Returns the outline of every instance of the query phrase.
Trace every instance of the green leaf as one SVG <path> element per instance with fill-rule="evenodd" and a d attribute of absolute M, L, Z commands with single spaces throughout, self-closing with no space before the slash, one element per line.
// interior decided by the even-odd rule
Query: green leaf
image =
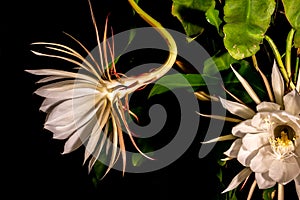
<path fill-rule="evenodd" d="M 228 52 L 227 52 L 220 55 L 216 55 L 206 60 L 205 59 L 203 71 L 204 74 L 212 76 L 222 71 L 229 69 L 231 64 L 237 63 L 241 65 L 242 66 L 248 67 L 249 65 L 249 63 L 247 61 L 243 60 L 237 60 L 232 57 Z"/>
<path fill-rule="evenodd" d="M 152 88 L 148 97 L 154 96 L 155 95 L 164 93 L 173 89 L 180 88 L 185 88 L 195 90 L 199 87 L 204 86 L 206 86 L 206 84 L 217 84 L 219 79 L 205 75 L 197 74 L 181 74 L 177 73 L 177 74 L 166 75 L 159 79 Z"/>
<path fill-rule="evenodd" d="M 273 0 L 226 0 L 224 8 L 224 20 L 226 24 L 224 25 L 223 30 L 225 36 L 224 39 L 224 43 L 225 47 L 233 58 L 239 60 L 253 55 L 260 49 L 260 45 L 269 26 L 271 19 L 271 17 L 275 9 L 275 1 Z"/>
<path fill-rule="evenodd" d="M 220 31 L 220 25 L 222 24 L 222 20 L 219 17 L 219 10 L 215 9 L 215 6 L 216 4 L 214 0 L 210 8 L 206 11 L 205 15 L 208 22 L 212 25 L 216 27 L 219 34 L 223 37 L 223 33 L 221 32 Z"/>
<path fill-rule="evenodd" d="M 199 35 L 203 32 L 204 28 L 201 24 L 202 23 L 201 19 L 204 17 L 204 13 L 212 6 L 213 0 L 173 0 L 172 11 L 172 15 L 178 18 L 178 19 L 181 23 L 184 29 L 187 36 L 190 37 L 195 37 Z"/>
<path fill-rule="evenodd" d="M 284 7 L 285 15 L 290 24 L 296 31 L 294 37 L 294 45 L 297 49 L 298 48 L 300 47 L 300 10 L 300 0 L 282 0 L 283 5 Z"/>

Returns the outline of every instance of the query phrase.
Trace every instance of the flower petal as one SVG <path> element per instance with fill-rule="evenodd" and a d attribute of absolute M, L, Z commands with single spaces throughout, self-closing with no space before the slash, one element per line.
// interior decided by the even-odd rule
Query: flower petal
<path fill-rule="evenodd" d="M 285 107 L 285 111 L 294 115 L 299 116 L 300 114 L 300 97 L 299 93 L 295 90 L 292 90 L 292 91 L 285 95 L 283 98 L 284 103 Z"/>
<path fill-rule="evenodd" d="M 229 149 L 223 153 L 229 157 L 234 158 L 236 158 L 241 147 L 242 143 L 242 139 L 236 139 L 231 145 Z"/>
<path fill-rule="evenodd" d="M 275 181 L 269 177 L 268 172 L 264 173 L 255 173 L 255 178 L 257 182 L 257 184 L 260 190 L 261 189 L 267 189 L 273 187 L 276 183 L 276 181 Z"/>
<path fill-rule="evenodd" d="M 295 157 L 293 156 L 291 157 L 279 160 L 275 159 L 272 164 L 269 171 L 269 176 L 274 180 L 279 183 L 283 184 L 287 184 L 298 176 L 299 176 L 300 172 L 300 168 Z"/>
<path fill-rule="evenodd" d="M 277 65 L 276 61 L 274 60 L 272 71 L 271 78 L 273 91 L 274 93 L 276 103 L 282 106 L 283 106 L 283 102 L 284 88 L 284 81 L 280 72 Z"/>
<path fill-rule="evenodd" d="M 276 110 L 280 110 L 280 105 L 276 103 L 270 102 L 264 102 L 266 101 L 262 102 L 256 106 L 257 112 L 271 112 Z"/>
<path fill-rule="evenodd" d="M 231 113 L 245 119 L 249 119 L 253 117 L 255 114 L 255 112 L 253 110 L 246 106 L 242 104 L 228 100 L 224 99 L 220 97 L 220 101 L 223 107 L 229 111 Z"/>
<path fill-rule="evenodd" d="M 265 132 L 267 133 L 261 133 L 247 134 L 242 138 L 243 145 L 247 150 L 252 151 L 256 150 L 267 144 L 269 144 L 269 133 Z"/>
<path fill-rule="evenodd" d="M 95 118 L 91 120 L 88 123 L 76 130 L 74 134 L 71 135 L 65 143 L 64 148 L 64 150 L 62 154 L 66 154 L 71 152 L 77 149 L 89 138 L 90 134 L 96 123 L 96 119 Z"/>
<path fill-rule="evenodd" d="M 244 146 L 242 146 L 239 151 L 238 153 L 237 160 L 243 165 L 247 167 L 249 167 L 251 161 L 256 154 L 257 154 L 258 150 L 252 151 L 247 150 Z"/>
<path fill-rule="evenodd" d="M 273 151 L 272 150 L 270 146 L 265 146 L 267 147 L 262 147 L 258 152 L 256 156 L 251 160 L 250 165 L 251 170 L 256 173 L 264 173 L 268 171 L 274 159 L 274 157 L 269 153 Z"/>
<path fill-rule="evenodd" d="M 239 172 L 232 180 L 228 186 L 222 193 L 224 193 L 230 191 L 234 189 L 249 176 L 253 172 L 249 169 L 251 168 L 245 168 Z"/>
<path fill-rule="evenodd" d="M 239 137 L 243 137 L 246 135 L 244 134 L 253 133 L 258 133 L 259 131 L 258 129 L 253 126 L 251 126 L 251 120 L 247 120 L 243 121 L 232 128 L 232 134 L 235 136 Z"/>

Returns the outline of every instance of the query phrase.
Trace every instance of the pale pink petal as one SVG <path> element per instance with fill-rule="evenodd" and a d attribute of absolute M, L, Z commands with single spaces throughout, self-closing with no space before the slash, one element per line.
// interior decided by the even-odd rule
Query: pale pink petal
<path fill-rule="evenodd" d="M 259 131 L 256 127 L 252 126 L 251 125 L 251 120 L 247 120 L 243 121 L 238 124 L 232 128 L 232 133 L 234 136 L 241 137 L 245 136 L 245 134 L 252 133 L 258 133 Z"/>
<path fill-rule="evenodd" d="M 243 145 L 240 149 L 240 151 L 238 153 L 237 160 L 243 165 L 247 167 L 251 166 L 250 165 L 250 163 L 254 156 L 257 154 L 258 150 L 252 151 L 247 150 Z"/>
<path fill-rule="evenodd" d="M 242 143 L 242 139 L 236 139 L 231 145 L 229 149 L 223 153 L 229 157 L 234 158 L 236 158 L 241 147 Z"/>
<path fill-rule="evenodd" d="M 272 164 L 269 171 L 269 176 L 275 181 L 282 184 L 286 184 L 298 177 L 300 173 L 300 168 L 296 159 L 294 156 L 291 157 L 279 160 L 275 159 Z"/>
<path fill-rule="evenodd" d="M 260 190 L 261 189 L 267 189 L 273 187 L 276 183 L 276 181 L 275 181 L 269 177 L 268 172 L 264 173 L 255 173 L 255 178 L 257 182 L 257 184 Z"/>
<path fill-rule="evenodd" d="M 228 186 L 222 193 L 224 193 L 230 191 L 234 189 L 248 177 L 249 177 L 252 172 L 250 169 L 251 168 L 245 168 L 239 172 L 232 180 Z"/>
<path fill-rule="evenodd" d="M 247 150 L 252 151 L 256 150 L 267 144 L 269 144 L 269 133 L 265 132 L 267 133 L 259 133 L 247 134 L 242 138 L 243 145 Z"/>
<path fill-rule="evenodd" d="M 268 171 L 274 159 L 274 158 L 271 153 L 272 151 L 271 147 L 269 146 L 265 146 L 267 147 L 262 147 L 258 152 L 256 156 L 251 160 L 250 165 L 251 170 L 256 173 L 264 173 Z"/>
<path fill-rule="evenodd" d="M 220 97 L 220 101 L 223 107 L 229 111 L 231 113 L 245 119 L 249 119 L 253 117 L 255 114 L 255 112 L 253 110 L 246 106 L 242 104 L 228 100 L 224 99 Z"/>
<path fill-rule="evenodd" d="M 276 110 L 280 110 L 280 105 L 276 103 L 270 102 L 264 102 L 266 101 L 262 102 L 256 106 L 257 112 L 271 112 Z"/>
<path fill-rule="evenodd" d="M 285 95 L 283 98 L 284 103 L 285 107 L 285 111 L 294 115 L 299 116 L 300 114 L 300 97 L 299 93 L 295 90 L 292 90 L 292 91 Z"/>
<path fill-rule="evenodd" d="M 284 81 L 282 77 L 281 73 L 278 68 L 276 61 L 274 60 L 272 71 L 271 78 L 273 91 L 274 93 L 276 103 L 282 106 L 283 106 L 284 87 Z"/>

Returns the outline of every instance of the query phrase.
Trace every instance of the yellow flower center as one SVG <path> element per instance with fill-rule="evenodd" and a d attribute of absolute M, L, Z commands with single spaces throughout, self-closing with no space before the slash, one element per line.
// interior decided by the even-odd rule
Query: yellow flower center
<path fill-rule="evenodd" d="M 282 159 L 287 158 L 294 155 L 295 145 L 294 146 L 295 136 L 295 131 L 290 126 L 286 125 L 278 125 L 274 130 L 274 136 L 269 139 L 270 144 L 275 156 L 276 156 L 277 159 Z"/>

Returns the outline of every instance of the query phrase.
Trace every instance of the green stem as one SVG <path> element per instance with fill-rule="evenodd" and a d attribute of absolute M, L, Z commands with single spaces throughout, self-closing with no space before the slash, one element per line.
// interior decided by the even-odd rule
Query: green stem
<path fill-rule="evenodd" d="M 289 80 L 289 77 L 286 70 L 282 60 L 281 57 L 281 56 L 277 48 L 277 47 L 273 41 L 269 36 L 265 35 L 265 38 L 269 44 L 274 54 L 276 60 L 278 64 L 278 66 L 286 83 L 290 83 L 289 84 L 291 88 L 291 89 L 295 89 L 295 86 L 293 82 Z"/>
<path fill-rule="evenodd" d="M 295 31 L 293 28 L 292 28 L 288 34 L 286 42 L 286 51 L 285 64 L 287 72 L 288 77 L 291 77 L 291 51 L 293 44 L 293 39 Z"/>
<path fill-rule="evenodd" d="M 299 73 L 299 57 L 297 57 L 296 60 L 295 68 L 294 79 L 295 84 L 297 82 L 297 78 L 299 75 L 298 71 Z"/>

